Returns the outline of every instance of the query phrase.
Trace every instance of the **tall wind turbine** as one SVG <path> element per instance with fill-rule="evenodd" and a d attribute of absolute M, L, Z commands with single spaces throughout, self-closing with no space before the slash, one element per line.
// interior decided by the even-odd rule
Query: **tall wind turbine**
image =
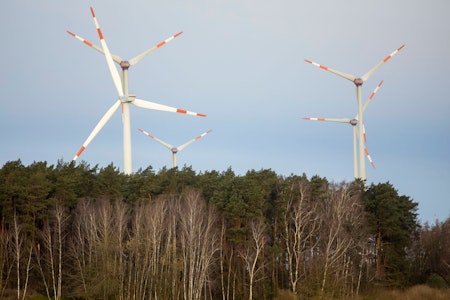
<path fill-rule="evenodd" d="M 129 105 L 132 104 L 138 107 L 149 109 L 186 114 L 205 117 L 206 115 L 147 101 L 137 99 L 135 94 L 129 94 L 128 85 L 128 69 L 137 63 L 150 53 L 164 45 L 180 35 L 182 32 L 178 33 L 140 54 L 128 61 L 122 60 L 119 56 L 111 54 L 105 41 L 103 35 L 92 7 L 90 7 L 91 12 L 101 44 L 101 48 L 79 36 L 67 30 L 69 34 L 95 50 L 101 53 L 105 56 L 108 68 L 113 80 L 119 98 L 108 110 L 100 120 L 74 157 L 73 160 L 76 160 L 118 109 L 121 105 L 122 109 L 123 139 L 124 171 L 125 174 L 132 174 L 131 132 L 130 127 L 130 116 Z M 118 63 L 122 69 L 121 76 L 114 64 L 114 62 Z"/>
<path fill-rule="evenodd" d="M 358 135 L 363 137 L 363 123 L 364 125 L 363 116 L 362 93 L 362 84 L 367 81 L 372 74 L 382 65 L 385 63 L 397 53 L 404 48 L 405 45 L 402 45 L 393 52 L 387 56 L 380 62 L 371 69 L 365 74 L 361 77 L 357 77 L 340 71 L 335 70 L 309 60 L 305 59 L 305 62 L 309 63 L 315 66 L 351 81 L 356 85 L 356 92 L 358 107 L 358 118 L 359 116 Z M 359 138 L 359 176 L 361 180 L 366 180 L 365 162 L 364 155 L 364 142 Z"/>
<path fill-rule="evenodd" d="M 172 153 L 172 166 L 174 169 L 177 165 L 176 160 L 176 154 L 183 149 L 194 142 L 200 139 L 207 134 L 213 131 L 211 130 L 207 130 L 209 131 L 205 132 L 191 140 L 177 147 L 174 147 L 170 144 L 161 140 L 149 133 L 141 129 L 139 129 L 139 131 L 158 142 L 165 147 L 169 149 Z"/>
<path fill-rule="evenodd" d="M 358 161 L 357 138 L 360 139 L 356 126 L 358 123 L 358 114 L 353 119 L 345 118 L 335 118 L 309 117 L 303 118 L 304 120 L 323 121 L 345 123 L 352 125 L 353 129 L 353 170 L 355 179 L 362 178 L 358 174 Z M 363 113 L 368 105 L 374 97 L 377 92 L 382 85 L 383 81 L 381 81 L 371 94 L 366 102 L 363 107 Z M 364 151 L 372 167 L 375 168 L 375 166 L 367 148 L 364 145 Z M 366 135 L 364 129 L 364 137 L 363 135 L 364 144 L 366 141 Z M 364 128 L 364 123 L 362 127 Z"/>

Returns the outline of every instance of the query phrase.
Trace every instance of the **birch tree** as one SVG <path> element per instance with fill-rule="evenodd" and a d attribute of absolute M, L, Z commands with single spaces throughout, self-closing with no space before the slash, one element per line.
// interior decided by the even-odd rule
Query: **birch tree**
<path fill-rule="evenodd" d="M 183 270 L 183 294 L 185 300 L 201 299 L 202 289 L 207 288 L 208 279 L 219 245 L 218 235 L 214 229 L 216 221 L 216 216 L 215 211 L 211 208 L 208 209 L 205 202 L 200 196 L 199 192 L 194 191 L 190 191 L 183 195 L 179 208 L 180 228 L 180 244 L 184 267 Z"/>
<path fill-rule="evenodd" d="M 258 279 L 262 279 L 261 274 L 264 270 L 264 265 L 262 261 L 263 260 L 265 240 L 265 234 L 266 226 L 262 218 L 258 218 L 250 223 L 250 239 L 248 243 L 243 250 L 239 253 L 244 262 L 248 275 L 249 293 L 249 300 L 253 300 L 253 292 L 255 281 Z"/>
<path fill-rule="evenodd" d="M 48 219 L 47 219 L 41 232 L 42 246 L 40 242 L 35 249 L 37 262 L 39 271 L 41 274 L 48 298 L 57 299 L 55 300 L 61 299 L 62 293 L 62 286 L 63 274 L 62 270 L 63 258 L 63 246 L 66 236 L 65 230 L 68 222 L 68 217 L 64 207 L 61 204 L 57 203 L 54 209 L 54 220 L 52 225 Z M 43 266 L 41 261 L 45 264 Z"/>
<path fill-rule="evenodd" d="M 149 203 L 141 203 L 136 208 L 132 223 L 132 234 L 128 248 L 129 258 L 128 270 L 130 298 L 136 299 L 155 298 L 167 298 L 176 299 L 177 291 L 173 289 L 176 285 L 176 280 L 172 275 L 176 259 L 176 245 L 173 245 L 177 238 L 171 238 L 175 231 L 171 224 L 172 218 L 169 213 L 169 199 L 160 196 L 159 198 Z"/>
<path fill-rule="evenodd" d="M 14 258 L 12 254 L 13 241 L 12 238 L 11 230 L 5 228 L 2 220 L 0 235 L 0 298 L 3 297 L 11 275 L 11 273 L 14 267 Z"/>
<path fill-rule="evenodd" d="M 113 207 L 108 199 L 100 199 L 94 202 L 92 201 L 81 201 L 77 208 L 74 224 L 74 232 L 71 244 L 71 254 L 76 264 L 77 275 L 76 278 L 81 284 L 83 291 L 77 290 L 87 298 L 91 297 L 104 299 L 113 295 L 123 298 L 123 279 L 123 268 L 124 244 L 126 240 L 125 224 L 127 224 L 125 205 L 117 204 Z"/>
<path fill-rule="evenodd" d="M 299 294 L 299 286 L 301 278 L 305 277 L 306 264 L 313 259 L 312 252 L 317 243 L 317 232 L 319 221 L 317 214 L 317 202 L 312 202 L 309 196 L 309 183 L 306 178 L 294 178 L 290 179 L 287 187 L 282 192 L 280 196 L 283 200 L 285 213 L 283 218 L 284 232 L 283 237 L 287 258 L 287 265 L 289 277 L 290 288 L 293 294 Z"/>
<path fill-rule="evenodd" d="M 31 262 L 33 250 L 33 243 L 26 239 L 18 220 L 16 213 L 15 212 L 13 217 L 12 232 L 12 252 L 13 252 L 16 271 L 16 285 L 17 299 L 25 299 L 27 291 L 29 278 L 31 267 Z"/>
<path fill-rule="evenodd" d="M 350 259 L 351 250 L 357 246 L 357 238 L 359 229 L 364 223 L 364 219 L 361 194 L 353 185 L 349 184 L 333 185 L 329 190 L 327 199 L 320 204 L 321 228 L 321 241 L 320 245 L 321 255 L 323 260 L 321 285 L 320 289 L 322 296 L 328 284 L 328 280 L 330 280 L 330 291 L 335 292 L 339 290 L 338 284 L 346 283 L 346 278 L 349 274 L 348 268 L 352 265 Z"/>

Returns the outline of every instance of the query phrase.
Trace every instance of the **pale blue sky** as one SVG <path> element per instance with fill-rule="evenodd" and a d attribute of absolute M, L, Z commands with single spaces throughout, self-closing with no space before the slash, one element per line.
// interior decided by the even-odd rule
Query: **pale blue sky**
<path fill-rule="evenodd" d="M 448 89 L 450 81 L 450 4 L 447 0 L 313 1 L 286 0 L 214 1 L 105 1 L 16 0 L 4 2 L 0 21 L 2 68 L 0 79 L 2 106 L 0 113 L 0 164 L 20 158 L 26 166 L 36 160 L 55 164 L 58 159 L 70 160 L 103 114 L 117 99 L 104 57 L 67 34 L 65 30 L 70 30 L 100 46 L 88 7 L 93 6 L 110 51 L 127 60 L 180 31 L 184 34 L 151 54 L 130 70 L 130 90 L 143 99 L 208 114 L 205 119 L 131 107 L 134 171 L 151 165 L 156 170 L 171 165 L 171 152 L 137 131 L 139 127 L 173 145 L 179 145 L 212 128 L 212 133 L 177 154 L 178 166 L 189 165 L 196 171 L 232 169 L 240 175 L 251 169 L 271 168 L 281 175 L 299 174 L 318 175 L 333 181 L 353 180 L 352 128 L 347 124 L 307 122 L 302 117 L 354 117 L 357 110 L 354 84 L 306 63 L 305 58 L 357 76 L 362 75 L 402 44 L 407 46 L 378 70 L 363 86 L 363 100 L 367 99 L 381 79 L 385 82 L 364 114 L 368 137 L 367 146 L 377 167 L 374 171 L 367 166 L 368 183 L 390 182 L 403 194 L 419 203 L 419 218 L 423 221 L 443 220 L 450 216 L 450 198 L 446 188 L 450 183 L 450 102 Z M 122 138 L 120 113 L 117 113 L 79 158 L 93 165 L 105 166 L 111 162 L 122 169 Z"/>

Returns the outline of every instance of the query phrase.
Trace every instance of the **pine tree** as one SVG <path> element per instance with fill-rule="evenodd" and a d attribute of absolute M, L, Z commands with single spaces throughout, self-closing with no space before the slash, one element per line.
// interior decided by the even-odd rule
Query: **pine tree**
<path fill-rule="evenodd" d="M 376 255 L 376 275 L 379 280 L 390 286 L 404 286 L 408 284 L 408 278 L 407 274 L 409 261 L 408 252 L 410 246 L 419 226 L 417 220 L 417 203 L 413 202 L 408 196 L 399 196 L 397 191 L 389 182 L 385 183 L 376 185 L 372 184 L 365 193 L 365 206 L 370 231 L 376 243 L 376 248 L 374 251 Z"/>

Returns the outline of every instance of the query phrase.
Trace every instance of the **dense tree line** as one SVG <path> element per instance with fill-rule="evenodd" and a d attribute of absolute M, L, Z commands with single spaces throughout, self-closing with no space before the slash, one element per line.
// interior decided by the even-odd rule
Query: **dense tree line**
<path fill-rule="evenodd" d="M 389 182 L 367 186 L 360 182 L 334 183 L 318 176 L 295 175 L 281 176 L 270 170 L 251 170 L 239 177 L 230 169 L 222 172 L 212 171 L 197 173 L 189 167 L 155 170 L 150 167 L 130 175 L 124 175 L 112 164 L 102 168 L 84 163 L 77 164 L 59 161 L 55 166 L 39 161 L 26 167 L 18 160 L 5 163 L 0 171 L 0 297 L 13 294 L 15 299 L 24 299 L 27 290 L 36 290 L 50 299 L 72 298 L 79 299 L 271 299 L 281 290 L 289 291 L 299 299 L 318 297 L 349 298 L 374 287 L 405 287 L 419 282 L 448 288 L 450 277 L 450 219 L 421 227 L 417 219 L 417 204 L 407 196 L 400 195 Z"/>

